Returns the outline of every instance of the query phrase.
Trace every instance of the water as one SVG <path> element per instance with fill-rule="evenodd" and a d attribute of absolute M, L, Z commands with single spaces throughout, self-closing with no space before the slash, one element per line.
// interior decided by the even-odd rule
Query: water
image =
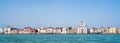
<path fill-rule="evenodd" d="M 120 34 L 0 34 L 0 43 L 120 43 Z"/>

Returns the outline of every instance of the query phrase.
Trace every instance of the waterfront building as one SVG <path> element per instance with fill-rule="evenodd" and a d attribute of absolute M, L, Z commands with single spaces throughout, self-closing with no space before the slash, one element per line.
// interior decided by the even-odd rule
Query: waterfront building
<path fill-rule="evenodd" d="M 47 31 L 43 28 L 45 27 L 42 27 L 37 29 L 38 33 L 38 34 L 43 33 L 45 33 Z"/>
<path fill-rule="evenodd" d="M 62 28 L 58 28 L 60 29 L 56 29 L 56 33 L 62 33 Z"/>
<path fill-rule="evenodd" d="M 66 31 L 68 32 L 66 33 L 77 33 L 78 29 L 77 31 L 77 28 L 73 28 L 69 27 Z"/>
<path fill-rule="evenodd" d="M 120 34 L 120 28 L 117 28 L 117 33 Z"/>
<path fill-rule="evenodd" d="M 41 29 L 40 32 L 41 33 L 47 33 L 45 29 Z"/>
<path fill-rule="evenodd" d="M 117 28 L 115 27 L 109 27 L 109 33 L 111 34 L 115 34 L 117 32 Z"/>
<path fill-rule="evenodd" d="M 39 31 L 37 32 L 42 33 L 46 33 L 46 29 L 42 28 L 38 29 Z"/>
<path fill-rule="evenodd" d="M 103 34 L 108 34 L 109 32 L 109 27 L 100 27 L 99 30 L 100 33 Z"/>
<path fill-rule="evenodd" d="M 26 27 L 24 27 L 24 33 L 33 34 L 38 32 L 38 30 L 34 28 L 32 28 L 28 26 Z M 22 32 L 22 31 L 21 30 L 21 32 Z"/>
<path fill-rule="evenodd" d="M 52 33 L 56 33 L 57 31 L 58 30 L 54 28 L 53 30 L 52 28 Z"/>
<path fill-rule="evenodd" d="M 65 28 L 62 28 L 62 33 L 64 34 L 68 33 L 66 31 L 67 28 L 63 27 Z"/>
<path fill-rule="evenodd" d="M 26 27 L 24 27 L 24 33 L 28 34 L 32 33 L 32 28 L 28 26 Z"/>
<path fill-rule="evenodd" d="M 23 29 L 19 29 L 19 34 L 24 34 L 25 33 Z"/>
<path fill-rule="evenodd" d="M 19 33 L 18 29 L 13 29 L 15 30 L 11 30 L 11 34 L 18 34 Z"/>
<path fill-rule="evenodd" d="M 62 28 L 58 27 L 57 28 L 53 28 L 52 32 L 55 33 L 62 33 Z"/>
<path fill-rule="evenodd" d="M 6 34 L 10 34 L 12 30 L 18 29 L 16 28 L 15 28 L 8 26 L 4 28 L 3 27 L 3 32 Z"/>
<path fill-rule="evenodd" d="M 73 27 L 68 27 L 66 30 L 67 33 L 71 33 L 70 32 L 72 28 Z"/>
<path fill-rule="evenodd" d="M 31 31 L 33 34 L 38 33 L 38 30 L 34 28 L 35 29 L 31 29 Z"/>
<path fill-rule="evenodd" d="M 58 30 L 54 28 L 53 30 L 52 28 L 52 33 L 56 33 L 57 31 Z"/>
<path fill-rule="evenodd" d="M 47 28 L 42 28 L 38 29 L 38 32 L 41 33 L 52 33 L 53 27 L 45 27 Z"/>
<path fill-rule="evenodd" d="M 41 33 L 40 30 L 42 29 L 38 28 L 37 30 L 39 35 Z"/>
<path fill-rule="evenodd" d="M 6 34 L 10 34 L 11 28 L 12 27 L 5 27 L 3 30 L 4 33 Z"/>
<path fill-rule="evenodd" d="M 98 33 L 98 28 L 94 27 L 88 30 L 90 30 L 90 33 Z"/>
<path fill-rule="evenodd" d="M 46 30 L 46 33 L 52 33 L 53 27 L 52 27 L 43 28 Z"/>
<path fill-rule="evenodd" d="M 87 28 L 87 24 L 82 22 L 82 20 L 79 24 L 78 22 L 78 32 L 76 33 L 81 34 L 87 34 L 88 29 Z"/>
<path fill-rule="evenodd" d="M 3 28 L 0 28 L 0 33 L 3 33 Z"/>

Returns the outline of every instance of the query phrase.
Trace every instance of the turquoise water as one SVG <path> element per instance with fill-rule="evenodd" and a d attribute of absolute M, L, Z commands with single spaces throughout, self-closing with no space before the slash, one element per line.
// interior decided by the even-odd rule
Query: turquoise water
<path fill-rule="evenodd" d="M 120 43 L 120 34 L 0 34 L 0 43 Z"/>

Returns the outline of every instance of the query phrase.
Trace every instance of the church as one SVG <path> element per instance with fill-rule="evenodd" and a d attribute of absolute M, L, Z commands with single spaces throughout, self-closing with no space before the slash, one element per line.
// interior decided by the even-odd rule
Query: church
<path fill-rule="evenodd" d="M 87 24 L 82 22 L 82 21 L 78 23 L 78 32 L 76 33 L 81 34 L 87 34 L 88 33 Z"/>

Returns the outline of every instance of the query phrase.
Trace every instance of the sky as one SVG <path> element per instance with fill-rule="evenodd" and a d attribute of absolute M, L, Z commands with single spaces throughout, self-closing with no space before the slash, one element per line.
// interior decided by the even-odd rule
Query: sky
<path fill-rule="evenodd" d="M 113 26 L 120 27 L 120 0 L 0 0 L 0 27 L 10 26 L 15 27 L 22 28 L 26 26 L 35 27 L 46 27 L 50 26 L 55 27 L 78 27 L 78 22 L 82 21 L 86 23 L 87 23 L 88 28 L 89 27 L 94 27 L 109 26 Z"/>

